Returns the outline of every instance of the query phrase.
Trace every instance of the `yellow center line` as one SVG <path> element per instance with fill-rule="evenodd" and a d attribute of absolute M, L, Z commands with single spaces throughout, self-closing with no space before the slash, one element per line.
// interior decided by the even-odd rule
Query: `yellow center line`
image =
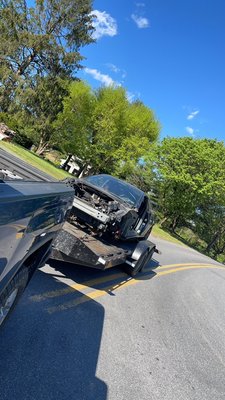
<path fill-rule="evenodd" d="M 159 266 L 155 269 L 159 270 L 158 269 L 162 270 L 160 269 L 165 269 L 175 267 L 193 266 L 220 266 L 215 264 L 209 263 L 197 263 L 193 262 L 191 263 L 186 263 L 172 264 Z M 221 268 L 223 268 L 222 266 Z"/>
<path fill-rule="evenodd" d="M 138 279 L 131 279 L 117 286 L 113 285 L 108 286 L 101 290 L 96 290 L 87 294 L 82 295 L 78 298 L 57 306 L 47 308 L 47 312 L 50 314 L 61 311 L 69 309 L 78 305 L 106 295 L 114 290 L 118 290 L 127 287 L 141 282 L 147 279 L 152 276 L 152 272 L 149 274 L 147 274 Z M 199 269 L 216 269 L 225 270 L 225 267 L 220 267 L 212 264 L 210 265 L 193 265 L 185 266 L 182 268 L 176 268 L 160 272 L 156 274 L 156 277 L 170 274 L 186 270 Z"/>
<path fill-rule="evenodd" d="M 102 283 L 106 283 L 114 280 L 126 278 L 126 280 L 130 280 L 133 278 L 128 277 L 126 273 L 120 272 L 120 273 L 108 275 L 102 276 L 104 277 L 92 279 L 81 283 L 76 283 L 64 289 L 60 289 L 47 292 L 37 295 L 31 296 L 30 298 L 32 301 L 39 302 L 44 300 L 53 298 L 65 295 L 71 293 L 75 290 L 83 290 L 88 288 L 86 287 L 89 287 L 97 285 Z M 145 272 L 156 271 L 169 268 L 176 267 L 182 268 L 188 266 L 193 266 L 193 264 L 189 263 L 180 264 L 182 263 L 178 264 L 173 264 L 163 265 L 156 268 L 148 268 Z M 204 264 L 196 263 L 195 265 L 210 266 L 216 264 Z"/>
<path fill-rule="evenodd" d="M 23 232 L 19 232 L 17 233 L 16 234 L 16 239 L 21 239 L 23 237 L 24 233 Z"/>
<path fill-rule="evenodd" d="M 224 267 L 216 266 L 215 264 L 207 265 L 195 265 L 193 264 L 189 266 L 185 266 L 181 268 L 176 268 L 160 272 L 156 275 L 158 276 L 170 274 L 176 272 L 187 270 L 196 269 L 220 269 L 225 271 L 225 269 Z"/>
<path fill-rule="evenodd" d="M 125 273 L 121 272 L 119 273 L 115 273 L 110 275 L 106 275 L 103 277 L 97 278 L 90 280 L 85 281 L 81 283 L 77 283 L 70 285 L 66 288 L 47 292 L 37 295 L 31 296 L 30 298 L 32 301 L 39 302 L 44 300 L 61 296 L 66 295 L 71 293 L 75 290 L 83 290 L 89 287 L 119 279 L 124 279 L 129 280 L 134 279 L 130 277 Z M 173 264 L 160 266 L 156 268 L 151 268 L 146 269 L 146 272 L 155 271 L 175 267 L 194 266 L 190 263 L 180 263 L 178 264 Z M 195 263 L 194 265 L 211 266 L 216 264 L 209 264 Z"/>
<path fill-rule="evenodd" d="M 82 295 L 78 298 L 57 306 L 47 308 L 47 313 L 51 314 L 55 312 L 66 310 L 70 308 L 74 307 L 78 305 L 92 300 L 93 299 L 104 296 L 105 295 L 114 290 L 117 290 L 137 283 L 138 282 L 133 279 L 128 281 L 124 282 L 122 286 L 115 287 L 115 285 L 111 285 L 106 287 L 102 290 L 96 290 L 87 294 Z"/>
<path fill-rule="evenodd" d="M 30 298 L 32 301 L 39 302 L 45 300 L 49 298 L 52 298 L 64 295 L 74 292 L 74 290 L 82 290 L 87 288 L 98 284 L 105 283 L 122 278 L 126 278 L 130 279 L 132 278 L 128 278 L 127 274 L 121 272 L 116 274 L 107 275 L 103 277 L 99 278 L 97 278 L 79 283 L 74 284 L 64 289 L 62 289 L 46 292 L 42 294 L 38 295 L 31 296 Z"/>

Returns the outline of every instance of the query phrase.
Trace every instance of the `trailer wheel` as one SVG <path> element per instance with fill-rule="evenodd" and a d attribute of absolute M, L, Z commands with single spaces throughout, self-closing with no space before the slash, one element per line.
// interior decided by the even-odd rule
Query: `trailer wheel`
<path fill-rule="evenodd" d="M 152 257 L 155 250 L 155 247 L 151 247 L 153 248 L 147 248 L 141 255 L 139 259 L 135 262 L 135 266 L 134 267 L 128 264 L 126 264 L 124 265 L 124 269 L 126 273 L 133 277 L 139 272 L 144 271 L 148 263 Z"/>
<path fill-rule="evenodd" d="M 0 297 L 0 327 L 2 327 L 14 309 L 27 284 L 28 282 L 28 268 L 24 268 L 18 272 L 5 289 Z"/>

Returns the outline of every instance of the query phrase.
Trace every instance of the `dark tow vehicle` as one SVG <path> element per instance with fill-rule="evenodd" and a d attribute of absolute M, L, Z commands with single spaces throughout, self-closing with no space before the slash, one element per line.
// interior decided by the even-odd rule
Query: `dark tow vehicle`
<path fill-rule="evenodd" d="M 0 173 L 0 283 L 0 326 L 4 323 L 27 285 L 37 267 L 43 266 L 49 256 L 52 242 L 67 216 L 67 212 L 71 207 L 74 195 L 73 191 L 63 183 L 55 182 L 32 182 L 20 180 L 9 180 Z"/>
<path fill-rule="evenodd" d="M 133 276 L 138 272 L 143 270 L 152 257 L 153 254 L 156 249 L 154 244 L 147 240 L 153 225 L 153 215 L 151 205 L 148 197 L 139 189 L 123 181 L 108 175 L 103 174 L 88 177 L 83 179 L 68 179 L 67 184 L 73 188 L 75 195 L 71 212 L 64 225 L 53 244 L 52 258 L 64 261 L 94 268 L 105 269 L 122 264 L 127 273 Z"/>

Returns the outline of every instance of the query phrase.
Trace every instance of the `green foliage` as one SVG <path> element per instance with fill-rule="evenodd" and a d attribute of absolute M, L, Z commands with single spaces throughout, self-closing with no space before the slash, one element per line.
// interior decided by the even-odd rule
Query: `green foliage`
<path fill-rule="evenodd" d="M 155 193 L 156 193 L 154 189 L 155 182 L 154 181 L 154 175 L 153 171 L 149 169 L 144 165 L 145 166 L 137 164 L 130 172 L 126 177 L 126 180 L 135 186 L 136 186 L 149 195 L 149 197 L 154 204 L 157 205 L 157 199 Z"/>
<path fill-rule="evenodd" d="M 0 30 L 1 34 L 0 49 L 0 103 L 3 111 L 7 111 L 18 87 L 26 89 L 37 76 L 44 76 L 49 75 L 62 78 L 70 76 L 79 68 L 82 57 L 79 51 L 80 47 L 92 42 L 91 33 L 93 32 L 91 11 L 92 2 L 89 0 L 36 0 L 34 7 L 29 7 L 29 3 L 25 0 L 2 0 L 0 4 Z"/>
<path fill-rule="evenodd" d="M 42 154 L 48 147 L 53 145 L 57 142 L 56 133 L 54 128 L 54 124 L 59 112 L 63 109 L 63 104 L 62 102 L 64 97 L 67 93 L 67 81 L 57 78 L 47 77 L 37 78 L 35 84 L 31 86 L 24 92 L 18 93 L 16 99 L 19 99 L 14 105 L 14 115 L 17 120 L 17 123 L 20 131 L 25 127 L 27 136 L 35 143 L 37 150 L 36 150 L 38 154 Z"/>
<path fill-rule="evenodd" d="M 223 142 L 219 142 L 215 140 L 185 138 L 166 138 L 148 155 L 144 168 L 148 175 L 152 177 L 152 187 L 156 194 L 163 225 L 174 231 L 180 226 L 190 227 L 207 245 L 205 250 L 214 255 L 220 254 L 225 251 L 225 148 Z"/>
<path fill-rule="evenodd" d="M 127 137 L 131 137 L 134 135 L 140 138 L 144 137 L 145 138 L 149 139 L 150 142 L 154 142 L 158 137 L 160 127 L 158 122 L 155 118 L 153 111 L 149 108 L 144 105 L 141 101 L 136 101 L 128 105 L 129 106 L 126 111 L 126 122 L 125 129 Z"/>
<path fill-rule="evenodd" d="M 13 139 L 13 143 L 15 143 L 27 149 L 29 149 L 34 145 L 33 140 L 26 135 L 22 133 L 18 132 Z"/>
<path fill-rule="evenodd" d="M 157 151 L 157 166 L 156 173 L 158 177 L 160 192 L 160 203 L 165 215 L 169 217 L 174 223 L 176 219 L 187 219 L 193 217 L 197 208 L 202 202 L 209 201 L 218 201 L 225 189 L 224 171 L 223 164 L 225 155 L 223 143 L 212 140 L 203 139 L 195 140 L 191 138 L 165 138 L 162 142 Z"/>
<path fill-rule="evenodd" d="M 115 87 L 100 88 L 96 93 L 96 104 L 92 118 L 93 129 L 92 140 L 92 145 L 91 152 L 92 150 L 91 160 L 96 169 L 100 171 L 112 172 L 114 167 L 115 159 L 115 151 L 121 147 L 124 135 L 125 122 L 124 117 L 128 104 L 125 91 L 122 87 L 115 88 Z"/>
<path fill-rule="evenodd" d="M 0 122 L 2 122 L 6 124 L 8 126 L 14 131 L 17 132 L 18 128 L 18 125 L 16 120 L 13 115 L 11 115 L 5 112 L 0 112 Z"/>
<path fill-rule="evenodd" d="M 139 159 L 149 150 L 151 142 L 155 141 L 159 134 L 159 124 L 156 120 L 151 110 L 140 102 L 130 103 L 127 99 L 125 88 L 120 87 L 110 87 L 106 88 L 102 88 L 96 93 L 97 101 L 93 117 L 93 144 L 92 148 L 94 156 L 93 163 L 98 171 L 104 171 L 125 177 L 135 168 Z"/>
<path fill-rule="evenodd" d="M 0 112 L 0 122 L 2 122 L 6 124 L 9 128 L 13 130 L 16 134 L 13 139 L 13 142 L 18 144 L 28 149 L 30 149 L 33 144 L 33 140 L 26 135 L 24 129 L 24 127 L 20 126 L 17 116 L 4 112 Z"/>
<path fill-rule="evenodd" d="M 207 252 L 215 256 L 221 254 L 225 254 L 225 200 L 223 204 L 219 204 L 219 200 L 218 203 L 206 202 L 203 204 L 201 206 L 196 217 L 196 225 L 195 230 L 201 238 L 203 238 L 207 244 L 206 249 Z"/>
<path fill-rule="evenodd" d="M 89 158 L 89 151 L 92 135 L 92 131 L 91 120 L 96 100 L 91 88 L 84 81 L 70 83 L 69 94 L 63 101 L 63 111 L 59 114 L 56 122 L 54 126 L 61 149 L 68 153 L 76 154 L 78 156 L 85 159 Z"/>
<path fill-rule="evenodd" d="M 64 137 L 63 149 L 78 156 L 86 159 L 94 167 L 95 171 L 113 173 L 125 177 L 137 166 L 138 161 L 147 151 L 150 147 L 150 144 L 158 137 L 159 131 L 159 124 L 155 119 L 152 111 L 141 103 L 135 103 L 131 104 L 128 102 L 125 89 L 121 87 L 105 87 L 93 92 L 89 86 L 83 82 L 74 82 L 70 85 L 69 94 L 63 101 L 64 108 L 58 117 L 56 125 L 59 133 Z"/>

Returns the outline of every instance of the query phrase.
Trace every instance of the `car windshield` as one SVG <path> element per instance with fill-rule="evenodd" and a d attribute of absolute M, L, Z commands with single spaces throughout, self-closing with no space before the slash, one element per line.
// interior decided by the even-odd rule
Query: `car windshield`
<path fill-rule="evenodd" d="M 96 186 L 100 187 L 106 191 L 115 195 L 123 201 L 127 203 L 131 206 L 134 207 L 138 207 L 142 198 L 143 198 L 143 192 L 137 188 L 125 182 L 111 176 L 102 174 L 103 175 L 98 175 L 86 177 L 85 180 Z"/>

